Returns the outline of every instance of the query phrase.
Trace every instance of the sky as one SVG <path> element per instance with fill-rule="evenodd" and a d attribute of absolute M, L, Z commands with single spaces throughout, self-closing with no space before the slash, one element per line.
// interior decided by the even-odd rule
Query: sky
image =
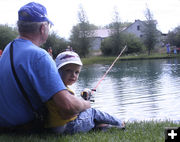
<path fill-rule="evenodd" d="M 180 0 L 34 0 L 34 2 L 37 2 L 42 4 L 46 7 L 48 14 L 49 19 L 54 23 L 53 29 L 52 30 L 56 32 L 59 36 L 63 38 L 68 39 L 71 33 L 72 27 L 78 23 L 78 11 L 80 6 L 82 6 L 87 16 L 89 23 L 94 25 L 103 27 L 103 26 L 107 25 L 113 21 L 114 8 L 119 12 L 120 22 L 133 22 L 138 19 L 141 20 L 145 20 L 145 11 L 147 7 L 151 10 L 154 19 L 158 21 L 157 29 L 164 33 L 171 31 L 176 27 L 180 25 Z M 18 19 L 18 11 L 20 7 L 28 3 L 33 1 L 33 0 L 0 0 L 0 24 L 7 24 L 10 26 L 15 26 Z"/>

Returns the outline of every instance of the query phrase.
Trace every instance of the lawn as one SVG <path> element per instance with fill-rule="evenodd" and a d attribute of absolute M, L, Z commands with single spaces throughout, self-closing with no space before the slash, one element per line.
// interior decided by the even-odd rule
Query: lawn
<path fill-rule="evenodd" d="M 54 134 L 26 135 L 5 134 L 1 134 L 0 137 L 0 142 L 164 142 L 165 140 L 165 127 L 176 127 L 180 126 L 180 123 L 176 124 L 170 121 L 144 121 L 140 122 L 135 122 L 131 123 L 127 122 L 125 130 L 119 130 L 115 128 L 109 129 L 109 130 L 105 132 L 99 131 L 92 131 L 87 133 L 83 133 L 71 135 L 60 135 Z"/>

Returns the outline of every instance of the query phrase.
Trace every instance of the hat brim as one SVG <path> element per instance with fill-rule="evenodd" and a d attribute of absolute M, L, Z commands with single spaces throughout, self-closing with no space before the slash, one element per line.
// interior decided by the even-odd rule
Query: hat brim
<path fill-rule="evenodd" d="M 53 26 L 55 25 L 52 23 L 53 22 L 48 19 L 48 22 Z"/>
<path fill-rule="evenodd" d="M 68 61 L 70 62 L 65 62 L 57 66 L 58 70 L 59 69 L 63 66 L 67 65 L 68 64 L 74 64 L 82 66 L 83 64 L 79 62 L 75 61 Z"/>

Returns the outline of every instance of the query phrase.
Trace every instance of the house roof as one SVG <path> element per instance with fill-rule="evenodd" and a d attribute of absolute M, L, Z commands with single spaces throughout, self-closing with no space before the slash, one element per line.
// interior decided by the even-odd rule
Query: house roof
<path fill-rule="evenodd" d="M 111 32 L 111 30 L 109 29 L 97 29 L 99 30 L 94 30 L 94 37 L 98 37 L 105 38 L 110 36 Z"/>
<path fill-rule="evenodd" d="M 136 21 L 132 23 L 128 26 L 123 29 L 123 31 L 125 31 L 129 29 L 131 27 L 136 23 L 141 23 L 141 24 L 145 22 L 143 21 L 142 21 L 138 19 L 136 20 L 134 20 Z"/>
<path fill-rule="evenodd" d="M 96 37 L 105 38 L 111 36 L 111 33 L 114 32 L 110 29 L 100 29 L 92 31 L 95 33 L 93 33 L 93 37 L 95 37 L 98 38 Z M 121 32 L 125 32 L 129 30 L 130 28 L 131 30 L 131 27 L 137 23 L 142 25 L 145 21 L 142 21 L 138 19 L 139 20 L 135 20 L 135 22 L 127 26 L 126 26 L 121 29 Z"/>

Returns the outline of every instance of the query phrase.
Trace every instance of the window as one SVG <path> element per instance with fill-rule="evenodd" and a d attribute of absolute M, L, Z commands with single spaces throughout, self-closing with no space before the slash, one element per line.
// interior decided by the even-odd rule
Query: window
<path fill-rule="evenodd" d="M 137 28 L 138 32 L 140 30 L 140 26 L 138 24 Z"/>

